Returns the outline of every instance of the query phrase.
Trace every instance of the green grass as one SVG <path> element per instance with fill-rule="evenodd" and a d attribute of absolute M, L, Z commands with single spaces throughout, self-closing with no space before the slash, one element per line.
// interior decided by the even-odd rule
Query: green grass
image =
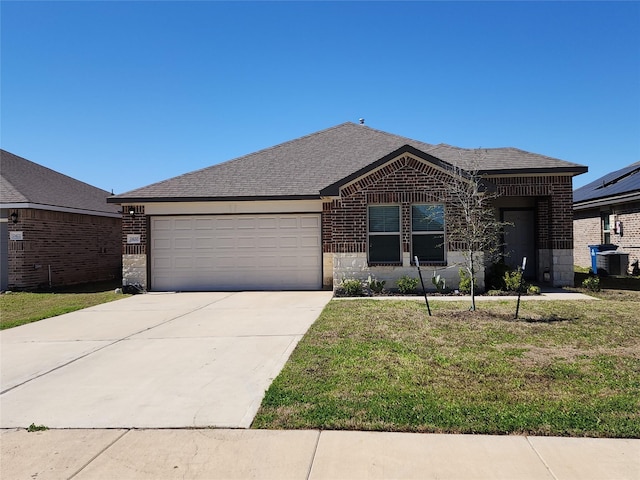
<path fill-rule="evenodd" d="M 85 285 L 52 293 L 39 293 L 17 292 L 7 293 L 0 295 L 0 329 L 10 328 L 67 313 L 100 304 L 120 299 L 127 295 L 114 293 L 115 288 L 111 282 L 102 284 Z"/>
<path fill-rule="evenodd" d="M 332 301 L 299 344 L 283 370 L 268 390 L 253 424 L 253 428 L 337 429 L 498 434 L 520 434 L 640 438 L 640 324 L 637 312 L 640 292 L 627 292 L 622 297 L 602 291 L 600 301 L 526 302 L 521 305 L 521 320 L 514 320 L 515 301 L 482 302 L 477 312 L 468 312 L 466 303 L 432 302 L 433 317 L 427 316 L 424 304 L 416 301 L 378 301 L 366 300 Z"/>

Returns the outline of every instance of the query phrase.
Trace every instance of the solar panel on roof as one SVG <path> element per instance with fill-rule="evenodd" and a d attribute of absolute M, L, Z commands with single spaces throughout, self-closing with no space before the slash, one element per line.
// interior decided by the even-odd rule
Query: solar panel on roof
<path fill-rule="evenodd" d="M 636 191 L 640 191 L 640 162 L 637 162 L 624 168 L 608 174 L 574 191 L 573 199 L 574 203 L 617 195 Z"/>

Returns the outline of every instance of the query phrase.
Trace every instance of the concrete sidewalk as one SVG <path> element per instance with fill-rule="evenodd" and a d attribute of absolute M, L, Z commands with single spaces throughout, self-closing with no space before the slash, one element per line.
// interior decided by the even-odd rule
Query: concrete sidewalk
<path fill-rule="evenodd" d="M 53 430 L 29 433 L 24 430 L 1 430 L 0 435 L 2 465 L 0 471 L 2 479 L 219 479 L 438 479 L 443 480 L 480 479 L 631 480 L 640 478 L 640 440 L 543 437 L 429 434 L 329 431 L 287 431 L 192 429 L 138 430 L 114 429 L 110 430 Z"/>

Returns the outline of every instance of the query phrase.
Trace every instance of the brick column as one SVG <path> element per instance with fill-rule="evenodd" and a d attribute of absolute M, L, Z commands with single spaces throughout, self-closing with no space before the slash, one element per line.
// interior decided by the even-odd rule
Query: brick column
<path fill-rule="evenodd" d="M 148 286 L 147 269 L 148 220 L 145 214 L 145 210 L 143 205 L 123 205 L 122 214 L 122 253 L 123 269 L 122 273 L 123 281 L 123 285 L 139 285 L 146 289 Z M 132 208 L 134 212 L 133 216 L 129 213 Z M 139 241 L 139 243 L 133 243 Z"/>

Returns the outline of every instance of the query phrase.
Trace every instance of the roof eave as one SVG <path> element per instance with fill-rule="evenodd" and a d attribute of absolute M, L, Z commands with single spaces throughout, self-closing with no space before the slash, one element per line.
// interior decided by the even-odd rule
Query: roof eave
<path fill-rule="evenodd" d="M 27 209 L 40 210 L 53 211 L 85 215 L 107 217 L 118 218 L 120 217 L 120 213 L 112 211 L 96 210 L 87 209 L 55 205 L 42 204 L 31 202 L 0 202 L 0 208 L 5 209 Z"/>
<path fill-rule="evenodd" d="M 129 197 L 121 197 L 119 196 L 106 198 L 108 203 L 123 204 L 129 204 L 156 203 L 179 202 L 183 203 L 188 202 L 209 202 L 232 201 L 271 201 L 312 200 L 322 198 L 318 195 L 287 195 L 277 196 L 273 195 L 265 196 L 217 196 L 195 197 L 137 197 L 133 196 Z"/>
<path fill-rule="evenodd" d="M 595 198 L 578 201 L 573 203 L 573 210 L 582 210 L 615 204 L 631 202 L 636 201 L 640 201 L 640 191 L 632 192 L 611 196 Z"/>
<path fill-rule="evenodd" d="M 560 174 L 564 175 L 569 174 L 572 176 L 576 176 L 588 172 L 588 167 L 584 166 L 573 166 L 569 167 L 555 167 L 533 168 L 528 168 L 516 169 L 512 168 L 506 169 L 493 169 L 479 170 L 479 174 L 492 176 L 499 175 L 524 175 L 547 174 Z"/>

